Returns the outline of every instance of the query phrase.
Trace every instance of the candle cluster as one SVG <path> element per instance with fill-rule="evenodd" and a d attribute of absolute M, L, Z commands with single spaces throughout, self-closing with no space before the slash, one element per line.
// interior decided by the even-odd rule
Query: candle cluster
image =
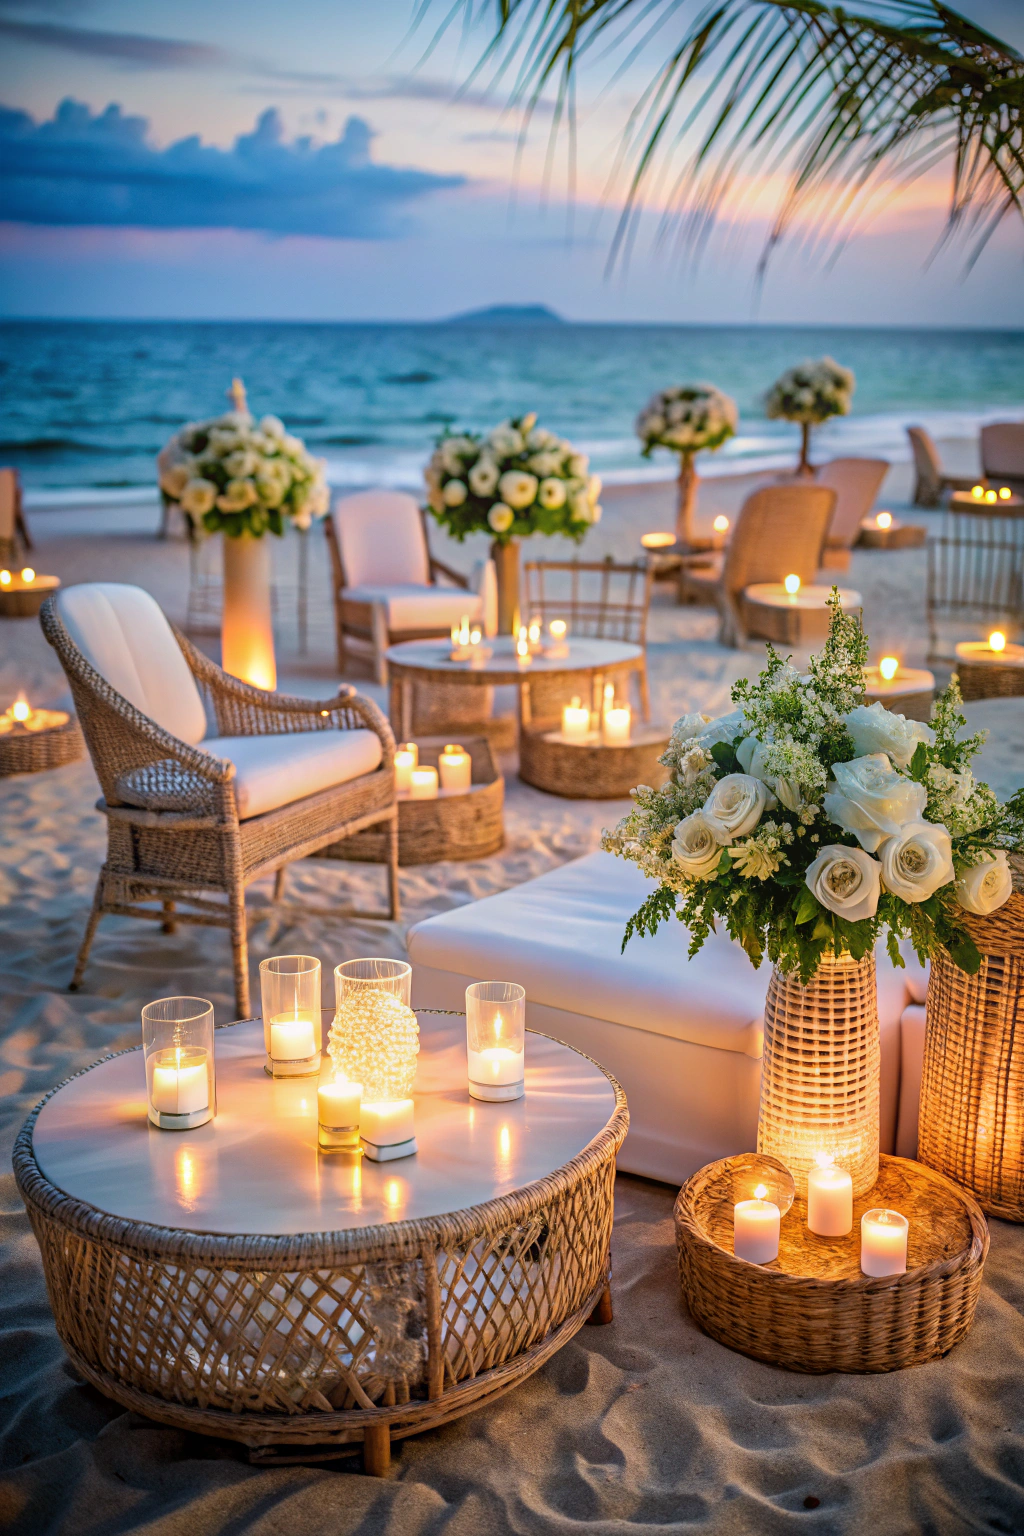
<path fill-rule="evenodd" d="M 974 500 L 991 505 L 1001 500 L 1006 502 L 1012 498 L 1013 493 L 1010 487 L 1002 486 L 997 489 L 978 484 L 971 487 L 971 495 Z"/>
<path fill-rule="evenodd" d="M 398 796 L 413 799 L 436 799 L 441 792 L 448 794 L 467 793 L 472 787 L 472 757 L 460 744 L 446 744 L 438 758 L 438 768 L 419 763 L 419 746 L 413 741 L 398 745 L 395 755 L 395 780 Z"/>
<path fill-rule="evenodd" d="M 8 734 L 35 733 L 60 727 L 67 724 L 69 717 L 66 712 L 42 709 L 33 709 L 22 693 L 0 716 L 0 735 Z"/>
<path fill-rule="evenodd" d="M 458 625 L 451 626 L 451 660 L 468 660 L 482 653 L 483 634 L 479 627 L 470 627 L 469 615 L 463 615 Z"/>
<path fill-rule="evenodd" d="M 614 685 L 610 683 L 604 686 L 601 712 L 599 718 L 583 703 L 579 696 L 573 696 L 569 704 L 563 705 L 561 737 L 567 742 L 582 743 L 601 741 L 605 746 L 628 745 L 631 737 L 631 709 L 628 703 L 616 701 Z"/>

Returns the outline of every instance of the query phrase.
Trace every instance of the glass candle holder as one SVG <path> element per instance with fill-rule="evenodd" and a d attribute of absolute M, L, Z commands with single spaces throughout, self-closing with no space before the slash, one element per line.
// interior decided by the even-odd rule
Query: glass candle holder
<path fill-rule="evenodd" d="M 471 1096 L 484 1101 L 501 1102 L 519 1098 L 524 1094 L 525 1036 L 525 989 L 518 984 L 507 982 L 475 982 L 466 989 L 467 1047 L 469 1091 Z"/>
<path fill-rule="evenodd" d="M 328 1049 L 337 1070 L 363 1086 L 359 1124 L 360 1144 L 365 1155 L 373 1161 L 387 1161 L 416 1153 L 413 1090 L 419 1046 L 418 1022 L 410 1007 L 411 967 L 405 962 L 381 957 L 344 962 L 335 968 L 337 1011 L 331 1028 Z"/>
<path fill-rule="evenodd" d="M 261 962 L 260 973 L 267 1074 L 274 1077 L 313 1076 L 320 1070 L 322 1043 L 321 1020 L 321 964 L 314 956 L 274 956 Z"/>
<path fill-rule="evenodd" d="M 345 1073 L 336 1066 L 328 1054 L 324 1056 L 318 1087 L 318 1145 L 322 1151 L 358 1152 L 360 1144 L 360 1113 L 363 1085 L 348 1079 Z"/>
<path fill-rule="evenodd" d="M 214 1009 L 207 1000 L 191 997 L 171 997 L 148 1004 L 142 1009 L 142 1035 L 147 1087 L 148 1118 L 153 1125 L 163 1130 L 190 1130 L 213 1120 L 216 1113 L 214 1050 Z"/>
<path fill-rule="evenodd" d="M 750 1200 L 766 1200 L 777 1206 L 782 1218 L 789 1212 L 795 1200 L 795 1179 L 780 1160 L 770 1155 L 755 1152 L 737 1156 L 732 1159 L 732 1204 Z"/>

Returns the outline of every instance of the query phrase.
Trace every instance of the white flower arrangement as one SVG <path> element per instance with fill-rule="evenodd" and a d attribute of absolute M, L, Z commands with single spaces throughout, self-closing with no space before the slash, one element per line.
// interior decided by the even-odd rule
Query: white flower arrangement
<path fill-rule="evenodd" d="M 257 424 L 247 410 L 233 410 L 208 421 L 187 424 L 170 439 L 157 458 L 160 491 L 166 502 L 179 506 L 195 525 L 210 533 L 222 531 L 235 538 L 246 532 L 259 536 L 268 531 L 281 536 L 287 519 L 300 529 L 309 529 L 313 520 L 323 517 L 329 509 L 330 494 L 325 478 L 325 461 L 311 456 L 300 439 L 288 433 L 278 417 L 266 415 Z"/>
<path fill-rule="evenodd" d="M 758 965 L 766 952 L 782 972 L 797 971 L 807 983 L 825 953 L 865 955 L 885 928 L 893 963 L 903 965 L 897 940 L 908 936 L 922 961 L 943 945 L 961 969 L 976 971 L 981 957 L 963 922 L 962 913 L 989 914 L 1008 900 L 1012 887 L 1007 850 L 1024 847 L 1024 790 L 1002 807 L 989 787 L 974 779 L 969 763 L 984 741 L 984 733 L 964 738 L 957 679 L 936 702 L 930 726 L 863 703 L 867 644 L 858 619 L 844 614 L 833 588 L 830 635 L 803 675 L 768 646 L 768 665 L 755 681 L 741 680 L 731 690 L 736 709 L 716 722 L 697 713 L 679 719 L 662 762 L 672 773 L 665 787 L 633 790 L 634 810 L 601 840 L 604 848 L 632 861 L 659 885 L 630 921 L 623 943 L 635 932 L 651 933 L 674 912 L 691 930 L 690 955 L 698 951 L 719 918 Z"/>
<path fill-rule="evenodd" d="M 589 460 L 568 442 L 538 425 L 535 413 L 507 420 L 484 436 L 465 433 L 447 435 L 439 440 L 425 471 L 428 504 L 436 520 L 460 543 L 471 532 L 485 531 L 500 543 L 536 533 L 562 534 L 578 542 L 601 517 L 599 476 L 589 474 Z"/>
<path fill-rule="evenodd" d="M 804 425 L 818 424 L 833 416 L 849 414 L 855 385 L 855 375 L 827 356 L 817 361 L 808 361 L 789 369 L 773 384 L 765 399 L 766 416 L 770 419 L 784 419 Z"/>
<path fill-rule="evenodd" d="M 664 447 L 683 455 L 720 448 L 735 433 L 738 420 L 737 406 L 732 399 L 711 385 L 701 384 L 693 386 L 673 386 L 658 392 L 649 400 L 637 417 L 635 428 L 642 445 L 641 454 L 648 458 L 656 447 Z"/>

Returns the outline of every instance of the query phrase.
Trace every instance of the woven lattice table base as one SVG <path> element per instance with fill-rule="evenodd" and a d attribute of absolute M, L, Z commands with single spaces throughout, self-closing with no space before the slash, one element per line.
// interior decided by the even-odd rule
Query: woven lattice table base
<path fill-rule="evenodd" d="M 733 1250 L 733 1158 L 710 1164 L 682 1185 L 675 1209 L 681 1287 L 691 1314 L 707 1334 L 743 1354 L 801 1372 L 885 1372 L 941 1357 L 965 1336 L 973 1322 L 989 1240 L 986 1221 L 975 1200 L 945 1177 L 908 1160 L 882 1156 L 875 1187 L 854 1201 L 853 1232 L 844 1238 L 817 1238 L 806 1226 L 806 1202 L 799 1197 L 781 1224 L 779 1259 L 764 1267 L 736 1259 Z M 907 1274 L 870 1280 L 859 1272 L 860 1216 L 875 1205 L 898 1210 L 910 1220 Z"/>

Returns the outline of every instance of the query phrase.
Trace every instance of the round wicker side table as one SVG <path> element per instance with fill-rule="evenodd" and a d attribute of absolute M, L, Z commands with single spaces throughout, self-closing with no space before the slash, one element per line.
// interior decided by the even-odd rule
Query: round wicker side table
<path fill-rule="evenodd" d="M 49 770 L 78 760 L 84 755 L 85 744 L 77 719 L 62 712 L 52 712 L 62 716 L 62 722 L 42 729 L 14 728 L 0 733 L 0 776 Z"/>
<path fill-rule="evenodd" d="M 541 720 L 521 728 L 519 777 L 525 782 L 554 795 L 592 800 L 626 798 L 632 789 L 641 783 L 657 788 L 665 782 L 667 771 L 659 762 L 670 742 L 670 728 L 639 723 L 633 728 L 631 742 L 623 745 L 606 745 L 598 739 L 578 742 L 565 740 L 557 720 Z"/>
<path fill-rule="evenodd" d="M 252 1450 L 298 1447 L 323 1454 L 349 1442 L 361 1443 L 368 1471 L 386 1472 L 393 1439 L 438 1426 L 496 1398 L 527 1378 L 596 1312 L 609 1321 L 608 1282 L 616 1153 L 629 1125 L 623 1090 L 588 1057 L 533 1032 L 527 1040 L 526 1096 L 517 1101 L 486 1106 L 468 1098 L 463 1016 L 436 1018 L 421 1010 L 422 1044 L 416 1094 L 417 1156 L 383 1164 L 317 1151 L 316 1080 L 266 1078 L 261 1021 L 245 1021 L 217 1033 L 217 1118 L 198 1130 L 170 1133 L 148 1127 L 141 1051 L 128 1051 L 92 1066 L 48 1095 L 25 1124 L 15 1145 L 14 1171 L 39 1244 L 59 1335 L 74 1365 L 100 1392 L 162 1423 L 241 1442 Z"/>
<path fill-rule="evenodd" d="M 794 595 L 787 594 L 781 583 L 755 583 L 744 589 L 741 603 L 748 636 L 769 640 L 777 643 L 807 646 L 827 638 L 831 615 L 826 603 L 832 587 L 820 586 L 804 586 Z M 854 590 L 840 588 L 843 611 L 849 613 L 862 608 L 862 595 Z"/>
<path fill-rule="evenodd" d="M 913 1161 L 882 1155 L 877 1185 L 854 1201 L 853 1231 L 846 1238 L 818 1238 L 806 1227 L 806 1202 L 798 1197 L 782 1222 L 779 1258 L 764 1267 L 737 1259 L 733 1252 L 732 1172 L 739 1159 L 726 1159 L 704 1167 L 683 1185 L 674 1207 L 681 1287 L 691 1314 L 704 1331 L 728 1347 L 757 1359 L 803 1373 L 873 1373 L 899 1369 L 943 1356 L 971 1329 L 990 1239 L 985 1218 L 974 1199 L 947 1178 Z M 860 1215 L 877 1205 L 898 1210 L 910 1220 L 908 1270 L 903 1276 L 869 1279 L 859 1271 Z"/>
<path fill-rule="evenodd" d="M 1024 695 L 1024 646 L 1008 644 L 1003 652 L 993 652 L 986 642 L 961 642 L 956 645 L 956 665 L 962 696 L 965 701 L 1003 697 L 1016 697 Z"/>

